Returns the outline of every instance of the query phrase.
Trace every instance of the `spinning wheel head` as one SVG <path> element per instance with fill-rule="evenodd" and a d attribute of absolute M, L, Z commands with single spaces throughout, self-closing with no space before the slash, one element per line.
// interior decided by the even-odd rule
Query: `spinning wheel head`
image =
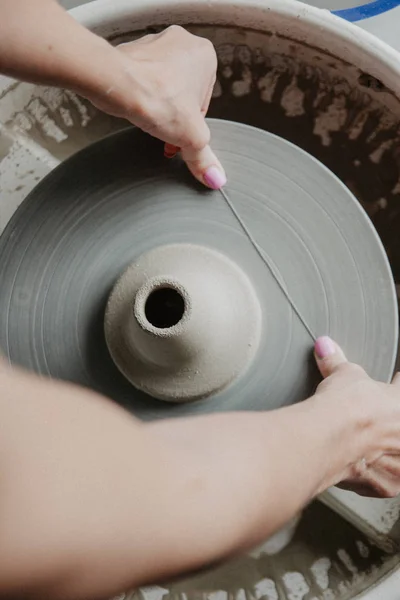
<path fill-rule="evenodd" d="M 169 161 L 163 157 L 163 144 L 131 128 L 100 141 L 68 160 L 42 181 L 21 206 L 0 239 L 0 306 L 0 343 L 12 361 L 43 374 L 72 381 L 100 391 L 133 410 L 141 419 L 224 410 L 261 410 L 299 401 L 314 392 L 318 379 L 312 357 L 312 339 L 292 309 L 276 280 L 252 247 L 219 192 L 211 192 L 195 183 L 180 160 Z M 227 171 L 229 197 L 309 325 L 316 335 L 329 334 L 343 345 L 350 359 L 362 364 L 373 378 L 388 380 L 392 372 L 397 344 L 397 306 L 390 269 L 382 246 L 370 221 L 348 189 L 324 166 L 294 145 L 260 130 L 230 122 L 210 121 L 214 147 Z"/>

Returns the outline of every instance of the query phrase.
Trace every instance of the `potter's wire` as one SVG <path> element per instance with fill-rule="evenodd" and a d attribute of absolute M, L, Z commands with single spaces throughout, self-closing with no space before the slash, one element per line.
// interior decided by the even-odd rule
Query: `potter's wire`
<path fill-rule="evenodd" d="M 225 201 L 250 242 L 263 262 L 267 267 L 290 305 L 311 338 L 315 342 L 317 338 L 316 337 L 291 296 L 282 283 L 271 262 L 252 234 L 239 214 L 233 204 L 223 187 L 219 189 Z"/>

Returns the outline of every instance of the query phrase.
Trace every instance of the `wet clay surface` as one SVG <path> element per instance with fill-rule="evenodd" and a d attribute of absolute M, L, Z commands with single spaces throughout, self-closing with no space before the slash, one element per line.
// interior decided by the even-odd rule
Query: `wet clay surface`
<path fill-rule="evenodd" d="M 15 214 L 0 239 L 0 306 L 0 344 L 10 361 L 41 374 L 92 388 L 122 404 L 142 419 L 183 416 L 219 411 L 272 409 L 303 400 L 312 395 L 319 379 L 312 353 L 314 338 L 327 332 L 345 348 L 350 360 L 360 364 L 377 380 L 386 381 L 390 378 L 397 348 L 397 305 L 388 260 L 368 218 L 348 189 L 328 169 L 293 144 L 255 128 L 222 120 L 209 120 L 215 149 L 226 169 L 230 199 L 273 269 L 264 263 L 241 228 L 221 193 L 208 190 L 195 182 L 180 159 L 171 162 L 163 157 L 162 143 L 131 127 L 90 146 L 61 165 L 39 184 Z M 194 321 L 188 315 L 183 335 L 172 341 L 177 356 L 170 371 L 165 356 L 171 358 L 171 340 L 162 335 L 140 337 L 147 321 L 137 324 L 130 314 L 132 299 L 154 279 L 172 281 L 175 276 L 177 285 L 189 294 Z M 119 282 L 107 311 L 106 326 L 108 347 L 126 378 L 116 375 L 104 338 L 104 306 L 117 279 L 133 264 L 131 275 Z M 175 403 L 157 401 L 143 394 L 155 387 L 154 397 L 179 400 Z M 299 313 L 294 312 L 282 288 L 294 299 Z M 235 307 L 232 325 L 229 321 L 229 302 Z M 213 341 L 205 342 L 206 331 L 214 332 Z"/>
<path fill-rule="evenodd" d="M 398 240 L 400 209 L 399 102 L 375 80 L 351 66 L 314 50 L 276 36 L 240 29 L 195 27 L 192 31 L 209 37 L 216 45 L 219 57 L 219 74 L 209 115 L 245 122 L 264 128 L 294 142 L 318 158 L 342 179 L 355 194 L 372 218 L 388 252 L 396 282 L 400 285 L 400 247 Z M 316 504 L 307 510 L 293 542 L 278 556 L 243 559 L 213 573 L 161 588 L 153 588 L 136 594 L 150 600 L 168 599 L 179 600 L 240 600 L 249 599 L 282 600 L 346 600 L 365 590 L 397 562 L 398 558 L 385 557 L 342 520 L 323 506 Z M 0 100 L 1 114 L 6 114 L 5 127 L 11 138 L 24 137 L 46 149 L 54 157 L 61 160 L 83 146 L 126 124 L 99 113 L 86 103 L 65 91 L 35 89 L 33 100 L 27 92 L 33 87 L 21 84 L 26 91 L 19 104 L 11 103 L 6 93 Z M 11 198 L 16 191 L 0 177 L 0 191 Z M 142 33 L 136 33 L 113 41 L 126 41 Z"/>
<path fill-rule="evenodd" d="M 386 247 L 396 280 L 400 281 L 400 248 L 396 241 L 396 232 L 400 224 L 399 198 L 400 192 L 400 131 L 399 126 L 400 108 L 398 100 L 375 79 L 351 66 L 316 50 L 283 38 L 256 32 L 225 28 L 191 27 L 192 32 L 209 37 L 216 44 L 219 60 L 219 72 L 209 116 L 238 121 L 262 128 L 290 140 L 318 158 L 343 180 L 357 197 L 373 220 Z M 7 126 L 13 130 L 26 133 L 57 157 L 63 159 L 79 148 L 124 126 L 124 122 L 98 113 L 92 106 L 68 92 L 53 90 L 37 90 L 37 97 L 16 111 L 10 110 Z M 136 32 L 111 40 L 116 44 L 139 36 L 146 32 Z"/>

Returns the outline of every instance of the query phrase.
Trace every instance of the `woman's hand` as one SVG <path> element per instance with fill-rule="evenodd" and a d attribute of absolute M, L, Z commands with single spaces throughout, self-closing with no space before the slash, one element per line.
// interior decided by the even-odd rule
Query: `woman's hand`
<path fill-rule="evenodd" d="M 146 36 L 134 42 L 121 45 L 116 49 L 120 66 L 116 71 L 122 74 L 115 85 L 111 85 L 108 90 L 103 89 L 101 94 L 95 93 L 86 96 L 95 106 L 112 115 L 126 119 L 143 130 L 167 143 L 167 153 L 171 154 L 180 149 L 182 157 L 195 177 L 213 189 L 219 189 L 227 182 L 222 166 L 210 148 L 210 132 L 205 120 L 216 77 L 217 60 L 214 48 L 208 40 L 192 35 L 179 26 L 172 26 L 159 34 Z"/>
<path fill-rule="evenodd" d="M 11 369 L 0 362 L 0 424 L 0 458 L 2 465 L 2 498 L 0 514 L 0 597 L 50 597 L 56 600 L 73 600 L 115 596 L 125 589 L 136 588 L 217 562 L 260 544 L 301 511 L 303 507 L 326 488 L 344 481 L 354 489 L 393 496 L 400 490 L 400 387 L 372 382 L 359 367 L 349 364 L 338 347 L 325 337 L 316 344 L 317 361 L 325 378 L 316 395 L 304 402 L 271 412 L 218 414 L 140 424 L 126 412 L 92 392 Z"/>
<path fill-rule="evenodd" d="M 337 402 L 337 410 L 348 412 L 352 407 L 357 411 L 364 423 L 360 433 L 361 453 L 358 460 L 351 467 L 340 487 L 366 496 L 377 497 L 393 497 L 400 494 L 400 377 L 398 373 L 390 385 L 377 382 L 369 378 L 363 369 L 357 365 L 349 363 L 340 348 L 328 337 L 318 339 L 315 349 L 316 358 L 320 370 L 325 379 L 318 388 L 316 396 L 325 401 Z"/>
<path fill-rule="evenodd" d="M 54 0 L 1 0 L 0 5 L 0 72 L 16 78 L 37 83 L 67 88 L 87 98 L 97 107 L 112 115 L 123 118 L 167 143 L 166 154 L 171 156 L 180 149 L 184 160 L 196 178 L 213 189 L 219 189 L 227 182 L 223 169 L 210 147 L 210 133 L 205 120 L 216 76 L 217 60 L 214 48 L 208 40 L 192 35 L 180 27 L 174 26 L 157 35 L 150 35 L 116 48 L 78 23 Z"/>

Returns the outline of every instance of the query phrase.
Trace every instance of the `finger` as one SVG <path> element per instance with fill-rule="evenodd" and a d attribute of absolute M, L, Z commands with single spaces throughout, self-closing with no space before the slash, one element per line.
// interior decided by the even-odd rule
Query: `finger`
<path fill-rule="evenodd" d="M 345 491 L 352 492 L 364 497 L 375 498 L 380 498 L 381 496 L 374 488 L 367 484 L 366 484 L 351 480 L 346 480 L 337 485 L 336 487 Z"/>
<path fill-rule="evenodd" d="M 180 150 L 180 148 L 174 145 L 167 143 L 165 143 L 164 148 L 164 155 L 166 158 L 171 159 L 175 157 L 176 155 Z"/>
<path fill-rule="evenodd" d="M 182 149 L 181 154 L 189 169 L 196 179 L 210 188 L 216 190 L 221 188 L 225 185 L 227 180 L 223 167 L 209 145 L 199 150 L 192 151 L 185 148 Z"/>
<path fill-rule="evenodd" d="M 373 472 L 380 473 L 384 472 L 397 480 L 400 480 L 400 455 L 391 455 L 385 454 L 376 461 L 371 465 L 371 469 Z"/>
<path fill-rule="evenodd" d="M 391 498 L 397 496 L 399 492 L 399 488 L 398 481 L 394 477 L 382 472 L 376 473 L 372 470 L 368 471 L 368 475 L 363 483 L 374 490 L 376 495 L 370 497 Z"/>
<path fill-rule="evenodd" d="M 181 155 L 194 177 L 206 186 L 216 190 L 222 188 L 226 183 L 226 177 L 224 169 L 209 145 L 210 141 L 210 131 L 204 117 L 197 107 L 197 111 L 191 109 L 190 114 L 181 113 L 181 122 L 182 128 L 179 137 L 179 142 L 181 149 Z"/>
<path fill-rule="evenodd" d="M 201 112 L 204 117 L 207 114 L 211 100 L 214 88 L 215 82 L 213 82 L 209 87 L 206 94 L 204 101 L 201 108 Z"/>
<path fill-rule="evenodd" d="M 400 386 L 400 372 L 397 372 L 394 377 L 392 381 L 392 384 L 398 386 Z"/>
<path fill-rule="evenodd" d="M 348 362 L 342 350 L 332 339 L 327 336 L 324 336 L 317 339 L 314 348 L 314 353 L 317 364 L 322 376 L 325 378 L 334 373 L 338 367 Z"/>
<path fill-rule="evenodd" d="M 168 33 L 168 28 L 156 33 L 152 33 L 144 35 L 137 39 L 129 41 L 130 42 L 124 42 L 118 45 L 118 47 L 125 46 L 131 46 L 141 44 L 147 44 L 152 42 L 165 36 L 166 33 Z"/>

